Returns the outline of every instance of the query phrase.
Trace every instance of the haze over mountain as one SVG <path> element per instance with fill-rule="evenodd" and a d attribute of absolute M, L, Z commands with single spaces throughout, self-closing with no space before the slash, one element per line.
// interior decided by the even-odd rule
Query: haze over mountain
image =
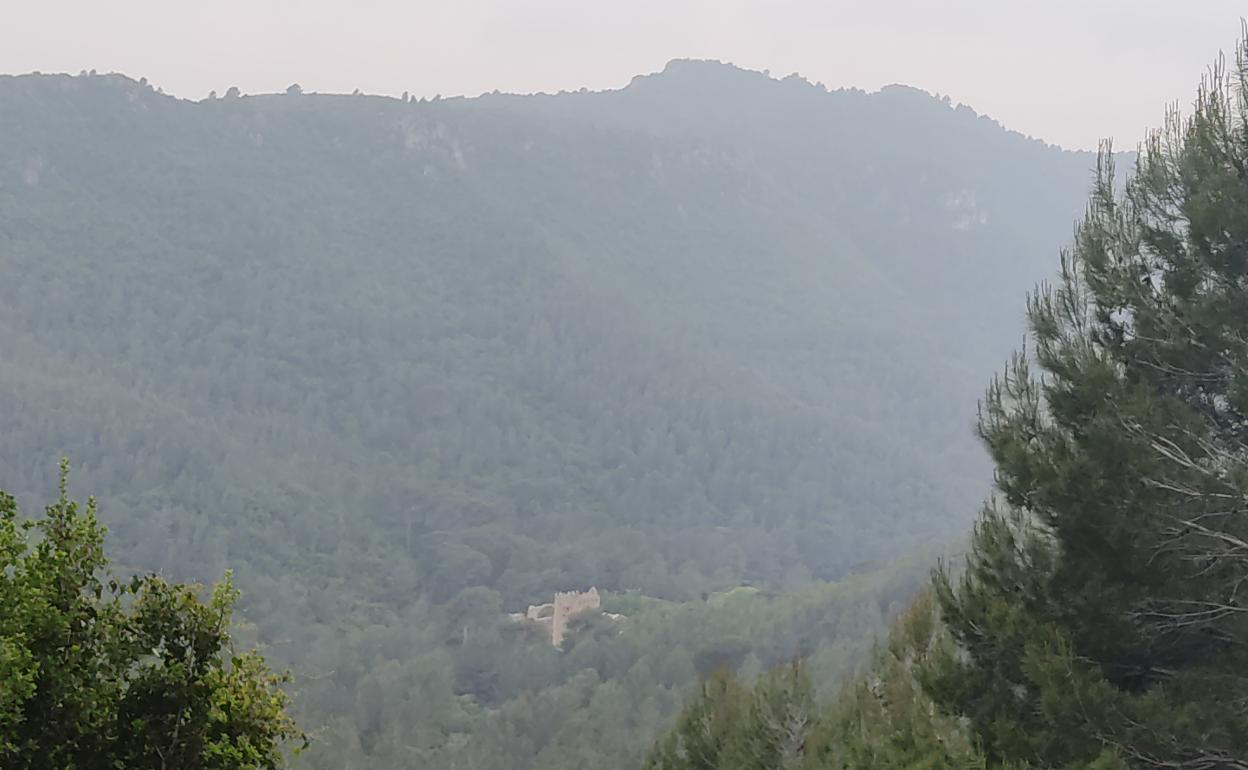
<path fill-rule="evenodd" d="M 424 101 L 299 93 L 180 101 L 120 75 L 0 77 L 0 485 L 30 501 L 54 488 L 57 456 L 72 458 L 76 485 L 98 497 L 123 564 L 206 581 L 235 568 L 256 639 L 302 674 L 295 702 L 327 747 L 304 761 L 329 768 L 352 756 L 368 766 L 628 766 L 646 744 L 583 731 L 560 733 L 561 719 L 606 722 L 633 739 L 650 735 L 677 707 L 698 667 L 697 653 L 734 647 L 761 666 L 803 651 L 843 674 L 924 573 L 923 566 L 882 566 L 924 547 L 956 541 L 971 522 L 991 477 L 972 430 L 978 393 L 1021 339 L 1023 294 L 1051 272 L 1083 201 L 1094 158 L 1009 133 L 988 118 L 911 88 L 840 92 L 705 61 L 678 61 L 615 92 Z M 593 584 L 636 614 L 623 628 L 594 625 L 563 655 L 506 625 L 502 614 Z M 764 590 L 744 605 L 732 590 L 745 584 Z M 538 703 L 547 720 L 525 722 Z"/>

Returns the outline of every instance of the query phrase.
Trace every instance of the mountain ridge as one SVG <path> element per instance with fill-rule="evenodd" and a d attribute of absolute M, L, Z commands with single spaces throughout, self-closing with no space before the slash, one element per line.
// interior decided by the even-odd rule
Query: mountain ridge
<path fill-rule="evenodd" d="M 686 94 L 705 89 L 705 81 L 697 82 L 695 77 L 709 74 L 717 86 L 780 84 L 793 94 L 813 93 L 838 96 L 900 98 L 915 97 L 989 123 L 1007 133 L 1064 153 L 1087 154 L 1093 151 L 1069 148 L 1006 126 L 989 114 L 978 112 L 972 104 L 950 102 L 947 98 L 919 87 L 899 82 L 885 84 L 874 90 L 851 86 L 830 87 L 819 81 L 813 81 L 796 72 L 780 77 L 772 75 L 769 70 L 757 70 L 714 58 L 676 57 L 654 72 L 634 75 L 625 85 L 597 89 L 521 92 L 490 91 L 474 95 L 460 94 L 450 96 L 412 97 L 412 101 L 476 101 L 501 98 L 544 98 L 573 95 L 598 94 L 617 94 L 639 86 L 646 87 L 660 81 L 667 86 L 693 75 L 695 80 L 686 84 Z M 156 94 L 180 101 L 195 103 L 215 100 L 211 96 L 198 98 L 167 93 L 144 77 L 138 78 L 119 72 L 96 73 L 42 72 L 0 73 L 0 79 L 43 78 L 74 78 L 91 77 L 116 79 L 125 84 L 150 89 Z M 326 98 L 336 97 L 402 101 L 402 97 L 389 94 L 301 91 L 299 95 Z M 238 98 L 265 98 L 290 96 L 282 91 L 242 93 Z"/>

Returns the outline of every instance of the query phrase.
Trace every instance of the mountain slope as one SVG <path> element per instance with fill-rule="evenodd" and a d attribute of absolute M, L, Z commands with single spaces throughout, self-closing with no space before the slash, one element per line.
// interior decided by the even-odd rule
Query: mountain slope
<path fill-rule="evenodd" d="M 480 684 L 520 652 L 494 627 L 470 654 L 441 635 L 455 608 L 488 590 L 501 612 L 587 585 L 683 601 L 745 583 L 781 590 L 834 579 L 962 531 L 987 485 L 987 467 L 969 428 L 980 385 L 1021 336 L 1018 298 L 1048 270 L 1079 206 L 1092 157 L 1042 145 L 917 91 L 833 92 L 706 62 L 678 62 L 617 92 L 409 103 L 367 96 L 279 95 L 185 103 L 121 77 L 0 77 L 0 485 L 29 499 L 51 488 L 56 456 L 68 453 L 78 469 L 74 483 L 99 496 L 122 563 L 196 579 L 236 568 L 261 639 L 282 662 L 340 670 L 368 644 L 360 629 L 383 628 L 405 640 L 395 660 L 454 661 L 447 697 L 471 701 L 463 719 L 438 731 L 476 736 L 475 708 L 497 710 L 518 693 Z M 307 709 L 368 752 L 381 751 L 363 713 L 335 701 L 370 674 L 360 668 Z"/>

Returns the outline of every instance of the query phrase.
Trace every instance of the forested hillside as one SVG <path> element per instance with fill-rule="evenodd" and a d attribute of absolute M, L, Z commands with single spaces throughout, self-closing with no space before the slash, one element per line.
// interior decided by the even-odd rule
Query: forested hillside
<path fill-rule="evenodd" d="M 81 490 L 96 494 L 120 565 L 208 581 L 234 567 L 254 640 L 296 671 L 295 707 L 314 740 L 309 766 L 453 766 L 609 767 L 638 761 L 652 731 L 674 713 L 696 676 L 698 652 L 733 651 L 759 668 L 801 653 L 823 656 L 828 677 L 847 669 L 923 578 L 925 562 L 891 563 L 916 548 L 960 537 L 990 476 L 971 427 L 983 373 L 997 367 L 1022 334 L 1021 297 L 1048 269 L 1081 204 L 1093 160 L 1009 132 L 969 110 L 907 88 L 838 92 L 707 62 L 679 62 L 614 92 L 426 101 L 300 94 L 180 101 L 120 75 L 0 77 L 0 486 L 29 501 L 54 489 L 57 457 L 69 455 Z M 632 605 L 629 623 L 592 630 L 561 655 L 503 622 L 503 614 L 591 584 Z M 560 718 L 589 714 L 609 737 L 526 720 L 533 707 Z M 733 611 L 712 600 L 746 583 L 766 592 Z"/>

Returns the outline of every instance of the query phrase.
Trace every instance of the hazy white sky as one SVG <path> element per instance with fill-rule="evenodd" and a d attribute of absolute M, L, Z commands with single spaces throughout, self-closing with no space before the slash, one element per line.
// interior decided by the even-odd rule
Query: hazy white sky
<path fill-rule="evenodd" d="M 1232 50 L 1248 5 L 1230 0 L 741 0 L 187 0 L 0 0 L 0 72 L 117 71 L 147 79 L 175 95 L 197 98 L 235 84 L 245 92 L 277 91 L 296 81 L 309 91 L 363 91 L 392 94 L 473 94 L 496 89 L 521 92 L 624 86 L 633 75 L 659 70 L 672 57 L 716 58 L 781 76 L 795 71 L 830 87 L 855 86 L 871 90 L 897 81 L 950 96 L 998 119 L 1010 127 L 1068 147 L 1092 148 L 1100 137 L 1111 136 L 1125 149 L 1160 120 L 1167 102 L 1189 102 L 1196 82 L 1220 50 Z"/>

